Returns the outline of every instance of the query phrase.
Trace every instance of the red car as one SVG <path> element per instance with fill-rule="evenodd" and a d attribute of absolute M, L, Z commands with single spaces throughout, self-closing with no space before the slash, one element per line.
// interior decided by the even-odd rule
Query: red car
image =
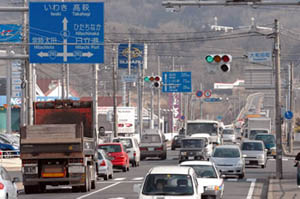
<path fill-rule="evenodd" d="M 106 143 L 102 144 L 99 144 L 97 148 L 102 149 L 106 151 L 108 155 L 108 156 L 112 157 L 112 159 L 111 161 L 113 165 L 113 168 L 122 169 L 123 171 L 124 172 L 129 171 L 129 157 L 127 153 L 125 148 L 123 147 L 122 143 Z"/>

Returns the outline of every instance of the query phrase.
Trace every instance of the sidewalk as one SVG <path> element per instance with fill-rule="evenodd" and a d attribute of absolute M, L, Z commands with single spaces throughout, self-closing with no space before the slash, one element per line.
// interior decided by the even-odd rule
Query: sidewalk
<path fill-rule="evenodd" d="M 300 198 L 300 188 L 297 187 L 296 178 L 297 168 L 293 167 L 294 163 L 294 161 L 291 165 L 283 167 L 283 179 L 276 179 L 275 176 L 274 176 L 269 179 L 268 198 L 269 199 L 286 199 L 284 198 L 293 199 Z M 296 155 L 300 150 L 300 142 L 294 142 L 294 150 L 292 155 Z"/>

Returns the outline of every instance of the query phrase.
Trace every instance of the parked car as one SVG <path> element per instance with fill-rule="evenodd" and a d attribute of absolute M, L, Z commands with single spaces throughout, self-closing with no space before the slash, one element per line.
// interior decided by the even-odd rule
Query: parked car
<path fill-rule="evenodd" d="M 140 144 L 141 160 L 143 160 L 148 157 L 158 157 L 163 160 L 165 160 L 167 157 L 167 148 L 166 143 L 167 141 L 162 133 L 155 132 L 149 131 L 151 132 L 147 132 L 142 135 Z"/>
<path fill-rule="evenodd" d="M 117 137 L 112 140 L 112 142 L 119 142 L 123 143 L 123 145 L 128 153 L 129 158 L 131 163 L 133 167 L 141 165 L 140 164 L 140 151 L 138 142 L 136 138 L 132 137 Z"/>
<path fill-rule="evenodd" d="M 276 158 L 276 140 L 275 135 L 271 134 L 260 133 L 255 136 L 254 140 L 262 140 L 264 144 L 266 149 L 267 149 L 267 155 L 274 156 L 272 157 Z"/>
<path fill-rule="evenodd" d="M 122 143 L 106 143 L 98 145 L 98 148 L 101 149 L 105 150 L 110 158 L 111 156 L 111 161 L 113 165 L 113 168 L 122 169 L 123 171 L 124 172 L 129 171 L 129 157 L 126 151 L 125 152 L 125 148 Z"/>
<path fill-rule="evenodd" d="M 246 155 L 245 160 L 245 164 L 248 165 L 255 165 L 260 166 L 263 168 L 265 168 L 267 161 L 267 149 L 265 149 L 264 143 L 260 140 L 244 140 L 241 144 L 241 148 L 243 156 L 244 155 Z"/>
<path fill-rule="evenodd" d="M 225 128 L 223 131 L 223 141 L 226 142 L 236 143 L 236 136 L 234 130 L 229 128 Z"/>
<path fill-rule="evenodd" d="M 206 152 L 205 147 L 207 145 L 207 141 L 205 138 L 189 137 L 188 137 L 181 140 L 181 146 L 179 156 L 179 162 L 181 162 L 189 160 L 206 160 L 208 159 L 207 150 Z"/>
<path fill-rule="evenodd" d="M 180 164 L 180 166 L 184 167 L 191 167 L 195 170 L 197 177 L 198 183 L 203 186 L 204 193 L 202 194 L 202 198 L 213 198 L 218 199 L 223 198 L 224 190 L 224 181 L 221 177 L 215 166 L 213 162 L 207 161 L 185 161 Z"/>
<path fill-rule="evenodd" d="M 245 161 L 239 146 L 235 145 L 218 145 L 214 150 L 211 160 L 216 166 L 219 171 L 222 175 L 235 175 L 239 177 L 240 178 L 244 178 L 245 172 Z"/>
<path fill-rule="evenodd" d="M 16 178 L 11 179 L 11 177 L 7 171 L 4 167 L 0 166 L 0 198 L 7 199 L 16 199 L 18 196 L 18 191 L 16 183 L 20 181 L 19 178 L 15 177 Z"/>
<path fill-rule="evenodd" d="M 171 150 L 175 150 L 176 148 L 180 148 L 181 146 L 181 139 L 185 137 L 184 136 L 178 135 L 177 135 L 173 137 L 171 144 Z"/>
<path fill-rule="evenodd" d="M 139 199 L 157 198 L 192 199 L 200 199 L 203 192 L 203 186 L 198 183 L 197 176 L 194 169 L 190 167 L 168 166 L 158 166 L 151 169 L 146 175 L 143 185 L 134 185 L 134 192 L 139 192 Z"/>
<path fill-rule="evenodd" d="M 110 157 L 108 157 L 107 153 L 103 150 L 102 149 L 98 149 L 98 153 L 97 168 L 97 173 L 98 177 L 103 177 L 105 181 L 106 180 L 114 178 L 113 177 L 113 165 L 111 161 L 112 158 Z"/>

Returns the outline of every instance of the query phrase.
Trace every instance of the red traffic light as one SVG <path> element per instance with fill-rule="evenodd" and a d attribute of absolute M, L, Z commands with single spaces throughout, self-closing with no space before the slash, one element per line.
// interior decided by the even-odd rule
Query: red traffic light
<path fill-rule="evenodd" d="M 222 61 L 226 63 L 229 62 L 230 62 L 231 59 L 229 55 L 223 55 L 222 57 Z"/>
<path fill-rule="evenodd" d="M 161 77 L 159 76 L 155 76 L 155 81 L 161 81 Z"/>

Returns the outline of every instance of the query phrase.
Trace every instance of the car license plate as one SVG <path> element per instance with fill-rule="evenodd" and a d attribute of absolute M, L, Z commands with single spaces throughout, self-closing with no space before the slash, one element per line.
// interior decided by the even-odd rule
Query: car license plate
<path fill-rule="evenodd" d="M 194 157 L 188 157 L 189 161 L 190 160 L 194 159 Z"/>
<path fill-rule="evenodd" d="M 148 151 L 154 151 L 154 148 L 150 147 L 152 148 L 148 148 Z"/>

